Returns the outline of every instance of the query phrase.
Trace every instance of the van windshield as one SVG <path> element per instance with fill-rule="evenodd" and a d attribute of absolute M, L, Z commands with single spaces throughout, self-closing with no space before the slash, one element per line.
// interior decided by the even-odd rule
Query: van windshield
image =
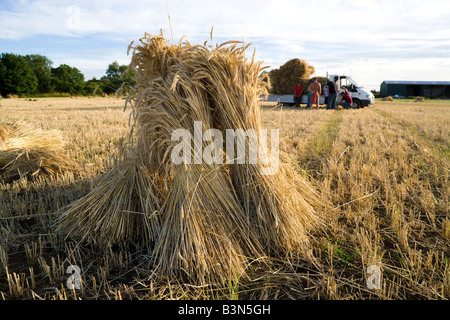
<path fill-rule="evenodd" d="M 350 76 L 349 78 L 348 76 L 347 81 L 353 84 L 355 86 L 353 87 L 359 88 L 363 88 L 357 84 Z"/>
<path fill-rule="evenodd" d="M 347 89 L 359 87 L 358 86 L 350 77 L 344 76 L 346 77 L 341 77 L 340 82 L 340 86 L 342 87 L 346 87 Z"/>

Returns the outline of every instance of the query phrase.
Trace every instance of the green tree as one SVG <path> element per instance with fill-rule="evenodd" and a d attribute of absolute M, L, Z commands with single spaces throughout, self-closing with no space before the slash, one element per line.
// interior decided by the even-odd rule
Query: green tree
<path fill-rule="evenodd" d="M 131 87 L 135 86 L 136 82 L 135 77 L 136 79 L 136 69 L 132 68 L 128 69 L 128 66 L 126 65 L 121 65 L 119 71 L 120 69 L 122 82 L 123 83 L 127 84 L 123 88 L 125 92 L 128 92 L 130 88 Z"/>
<path fill-rule="evenodd" d="M 102 77 L 101 80 L 103 84 L 103 91 L 109 94 L 114 94 L 124 83 L 127 84 L 122 87 L 124 92 L 128 92 L 130 86 L 135 86 L 135 77 L 136 73 L 135 69 L 131 69 L 127 70 L 129 66 L 125 65 L 121 65 L 116 61 L 115 61 L 109 65 L 106 71 L 106 76 Z"/>
<path fill-rule="evenodd" d="M 106 77 L 110 79 L 120 79 L 120 66 L 117 61 L 112 62 L 114 63 L 109 64 L 107 69 L 106 72 Z"/>
<path fill-rule="evenodd" d="M 59 67 L 51 69 L 52 79 L 51 83 L 53 91 L 58 92 L 66 92 L 72 94 L 77 94 L 82 93 L 85 84 L 84 81 L 84 76 L 77 68 L 69 66 L 65 64 L 61 64 Z"/>
<path fill-rule="evenodd" d="M 95 77 L 90 80 L 86 81 L 83 90 L 83 94 L 86 95 L 102 95 L 103 92 L 102 87 L 103 84 L 102 81 L 98 80 Z"/>
<path fill-rule="evenodd" d="M 36 77 L 27 60 L 23 56 L 11 53 L 2 53 L 0 56 L 0 93 L 3 97 L 9 94 L 33 94 L 37 91 L 38 82 Z"/>
<path fill-rule="evenodd" d="M 50 92 L 51 86 L 51 67 L 53 63 L 51 60 L 44 56 L 35 54 L 36 55 L 26 55 L 25 58 L 28 62 L 36 77 L 38 82 L 37 92 L 42 93 L 46 93 Z"/>

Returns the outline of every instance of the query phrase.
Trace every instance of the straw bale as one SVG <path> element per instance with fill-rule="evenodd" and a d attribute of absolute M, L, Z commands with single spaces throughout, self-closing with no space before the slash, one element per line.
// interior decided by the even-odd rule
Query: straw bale
<path fill-rule="evenodd" d="M 424 97 L 418 96 L 415 97 L 415 102 L 424 102 L 425 101 Z"/>
<path fill-rule="evenodd" d="M 305 89 L 307 85 L 307 81 L 310 77 L 315 71 L 314 67 L 310 65 L 307 61 L 300 59 L 296 58 L 288 61 L 284 64 L 278 69 L 274 69 L 269 72 L 270 82 L 271 80 L 271 86 L 270 93 L 275 94 L 293 94 L 293 89 L 297 82 L 301 81 Z"/>

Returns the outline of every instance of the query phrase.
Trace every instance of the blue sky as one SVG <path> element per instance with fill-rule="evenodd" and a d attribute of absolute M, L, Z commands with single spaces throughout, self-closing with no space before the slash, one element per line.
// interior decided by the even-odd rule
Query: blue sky
<path fill-rule="evenodd" d="M 19 54 L 40 54 L 52 59 L 54 67 L 66 63 L 81 70 L 87 79 L 103 76 L 109 63 L 117 61 L 121 64 L 128 64 L 127 48 L 131 41 L 137 41 L 146 32 L 157 35 L 162 28 L 166 39 L 172 40 L 168 16 L 169 12 L 174 42 L 178 42 L 183 35 L 192 43 L 202 43 L 209 39 L 210 29 L 214 27 L 213 44 L 231 40 L 242 40 L 252 44 L 248 52 L 249 58 L 256 48 L 256 58 L 264 61 L 264 65 L 276 68 L 292 58 L 305 59 L 316 68 L 316 75 L 340 73 L 350 75 L 366 88 L 379 90 L 382 80 L 423 80 L 450 81 L 450 1 L 446 0 L 388 0 L 323 0 L 319 1 L 287 0 L 265 1 L 251 0 L 243 1 L 151 0 L 123 1 L 111 0 L 67 1 L 63 0 L 19 1 L 0 0 L 0 52 L 11 52 Z"/>

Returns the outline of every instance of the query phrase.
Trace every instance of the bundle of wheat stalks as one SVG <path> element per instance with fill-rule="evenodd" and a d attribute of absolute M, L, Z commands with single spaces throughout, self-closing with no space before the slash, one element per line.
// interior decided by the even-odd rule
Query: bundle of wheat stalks
<path fill-rule="evenodd" d="M 268 256 L 283 257 L 300 253 L 311 258 L 308 234 L 319 222 L 313 207 L 316 200 L 314 190 L 290 168 L 282 165 L 275 175 L 262 175 L 261 163 L 229 164 L 197 164 L 174 164 L 170 155 L 177 142 L 170 139 L 174 130 L 184 128 L 194 135 L 194 121 L 200 121 L 204 130 L 215 128 L 223 132 L 227 129 L 260 130 L 260 95 L 266 93 L 266 84 L 258 77 L 262 69 L 262 63 L 245 57 L 246 46 L 241 42 L 228 42 L 218 46 L 193 45 L 186 41 L 171 46 L 161 35 L 155 36 L 146 34 L 133 49 L 131 66 L 137 69 L 136 86 L 126 101 L 132 108 L 132 123 L 129 143 L 120 164 L 101 176 L 90 193 L 69 206 L 58 219 L 57 225 L 67 236 L 109 244 L 130 240 L 144 242 L 151 251 L 155 269 L 162 275 L 186 275 L 202 283 L 219 281 L 244 272 L 249 260 Z M 209 143 L 200 140 L 203 148 Z M 194 142 L 190 151 L 195 152 Z"/>
<path fill-rule="evenodd" d="M 44 175 L 51 176 L 55 176 L 69 172 L 74 173 L 79 172 L 80 168 L 78 164 L 67 157 L 63 152 L 63 140 L 59 132 L 55 130 L 49 131 L 34 128 L 24 121 L 18 121 L 14 123 L 0 123 L 0 181 L 10 182 L 24 176 L 33 177 Z"/>

